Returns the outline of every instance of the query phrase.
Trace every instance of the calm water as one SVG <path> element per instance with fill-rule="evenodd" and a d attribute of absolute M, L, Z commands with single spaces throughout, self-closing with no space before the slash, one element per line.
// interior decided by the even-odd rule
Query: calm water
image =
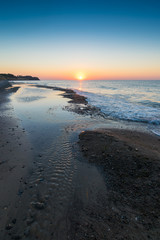
<path fill-rule="evenodd" d="M 40 82 L 45 85 L 64 87 L 67 88 L 71 88 L 77 91 L 79 94 L 84 95 L 88 98 L 89 103 L 100 108 L 102 112 L 106 113 L 106 118 L 110 118 L 136 122 L 147 124 L 147 127 L 156 134 L 160 135 L 160 81 L 102 81 L 42 81 Z M 36 84 L 40 84 L 37 81 Z"/>

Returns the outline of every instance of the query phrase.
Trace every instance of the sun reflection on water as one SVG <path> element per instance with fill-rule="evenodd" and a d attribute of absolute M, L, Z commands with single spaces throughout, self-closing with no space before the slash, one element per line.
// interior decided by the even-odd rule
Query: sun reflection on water
<path fill-rule="evenodd" d="M 79 86 L 78 90 L 82 91 L 82 81 L 79 81 Z"/>

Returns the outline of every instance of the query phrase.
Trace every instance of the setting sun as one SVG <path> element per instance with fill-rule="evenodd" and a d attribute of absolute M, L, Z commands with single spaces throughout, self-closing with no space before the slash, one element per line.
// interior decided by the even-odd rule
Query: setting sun
<path fill-rule="evenodd" d="M 85 79 L 85 75 L 83 73 L 79 73 L 76 75 L 76 79 L 80 80 L 84 80 Z"/>

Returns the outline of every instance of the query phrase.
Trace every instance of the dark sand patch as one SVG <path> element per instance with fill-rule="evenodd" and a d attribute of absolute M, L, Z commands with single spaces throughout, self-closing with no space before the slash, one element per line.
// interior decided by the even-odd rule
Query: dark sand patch
<path fill-rule="evenodd" d="M 99 130 L 82 132 L 79 137 L 80 139 L 79 143 L 81 150 L 91 164 L 93 163 L 100 167 L 100 171 L 103 172 L 108 192 L 104 199 L 103 193 L 99 193 L 99 205 L 100 207 L 93 211 L 93 209 L 85 209 L 85 211 L 90 221 L 89 227 L 94 239 L 154 239 L 158 240 L 160 235 L 160 221 L 159 217 L 160 209 L 160 155 L 160 138 L 152 135 L 124 130 Z M 79 236 L 77 239 L 83 239 L 82 231 L 88 232 L 87 228 L 83 222 L 82 227 L 78 232 Z M 77 215 L 81 217 L 83 211 L 80 211 Z M 91 239 L 93 238 L 87 237 L 84 239 Z M 97 219 L 99 223 L 95 225 Z"/>

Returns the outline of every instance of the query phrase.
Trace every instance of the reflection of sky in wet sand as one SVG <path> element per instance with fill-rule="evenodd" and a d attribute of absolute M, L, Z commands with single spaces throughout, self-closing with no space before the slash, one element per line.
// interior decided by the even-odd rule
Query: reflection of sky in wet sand
<path fill-rule="evenodd" d="M 22 119 L 26 122 L 28 118 L 31 121 L 37 121 L 37 124 L 41 122 L 59 122 L 66 121 L 68 117 L 69 113 L 65 112 L 62 111 L 62 107 L 67 104 L 66 99 L 62 98 L 59 94 L 63 92 L 49 90 L 51 89 L 43 89 L 34 87 L 22 86 L 12 98 L 15 108 L 16 111 L 18 115 L 20 114 Z"/>
<path fill-rule="evenodd" d="M 35 96 L 28 97 L 30 96 L 26 97 L 19 97 L 19 99 L 18 100 L 22 102 L 32 102 L 43 98 L 45 97 Z"/>
<path fill-rule="evenodd" d="M 12 97 L 12 102 L 14 106 L 15 112 L 18 117 L 22 121 L 22 125 L 26 130 L 29 134 L 29 136 L 35 147 L 48 148 L 52 143 L 53 139 L 61 133 L 62 129 L 66 128 L 69 125 L 71 125 L 88 119 L 90 122 L 89 117 L 84 119 L 84 116 L 81 116 L 72 112 L 65 111 L 63 110 L 65 106 L 69 105 L 68 99 L 61 97 L 62 91 L 55 91 L 51 89 L 39 88 L 34 87 L 25 85 L 21 85 L 21 87 Z"/>

